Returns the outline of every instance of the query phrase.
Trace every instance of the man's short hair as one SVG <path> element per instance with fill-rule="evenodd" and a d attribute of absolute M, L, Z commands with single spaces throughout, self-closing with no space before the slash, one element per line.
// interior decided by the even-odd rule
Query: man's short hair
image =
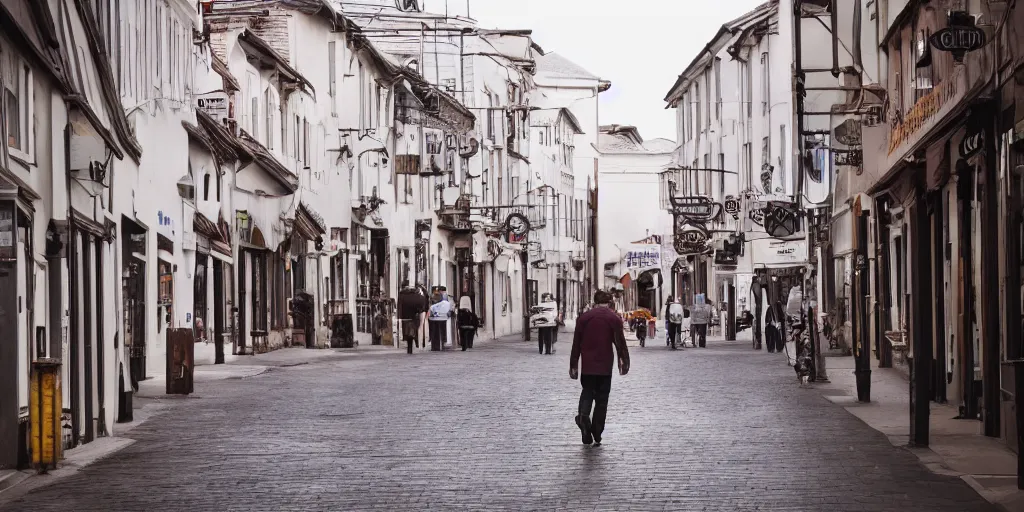
<path fill-rule="evenodd" d="M 611 303 L 613 299 L 612 295 L 606 291 L 602 290 L 595 291 L 594 299 L 594 303 L 603 305 Z"/>

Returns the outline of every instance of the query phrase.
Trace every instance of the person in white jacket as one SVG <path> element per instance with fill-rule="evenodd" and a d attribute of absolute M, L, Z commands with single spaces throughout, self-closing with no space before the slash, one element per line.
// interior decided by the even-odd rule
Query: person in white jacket
<path fill-rule="evenodd" d="M 432 298 L 433 302 L 430 307 L 428 320 L 429 330 L 429 336 L 431 343 L 431 351 L 439 351 L 444 349 L 447 343 L 447 334 L 448 326 L 447 322 L 453 314 L 453 308 L 444 287 L 438 287 L 435 292 Z"/>

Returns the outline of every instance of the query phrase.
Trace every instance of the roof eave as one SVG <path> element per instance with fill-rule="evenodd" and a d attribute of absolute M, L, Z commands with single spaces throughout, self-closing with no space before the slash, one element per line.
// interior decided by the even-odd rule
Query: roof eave
<path fill-rule="evenodd" d="M 244 29 L 238 36 L 239 42 L 244 43 L 239 45 L 243 51 L 247 56 L 273 62 L 278 71 L 287 76 L 288 79 L 297 83 L 303 87 L 308 88 L 309 93 L 315 95 L 315 89 L 310 81 L 301 74 L 298 70 L 291 66 L 283 56 L 269 45 L 266 41 L 248 29 Z"/>

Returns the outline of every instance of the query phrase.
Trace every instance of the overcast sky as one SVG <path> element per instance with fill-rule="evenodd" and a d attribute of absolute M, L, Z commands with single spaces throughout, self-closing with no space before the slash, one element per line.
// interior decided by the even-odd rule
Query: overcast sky
<path fill-rule="evenodd" d="M 671 111 L 666 111 L 663 99 L 679 74 L 723 24 L 761 4 L 764 0 L 470 0 L 470 15 L 479 21 L 481 28 L 533 29 L 533 38 L 546 52 L 555 51 L 602 78 L 612 82 L 612 88 L 601 95 L 600 124 L 635 124 L 645 139 L 660 137 L 675 139 L 675 121 Z M 447 0 L 449 14 L 465 14 L 467 0 Z M 446 0 L 425 0 L 426 11 L 444 12 Z"/>

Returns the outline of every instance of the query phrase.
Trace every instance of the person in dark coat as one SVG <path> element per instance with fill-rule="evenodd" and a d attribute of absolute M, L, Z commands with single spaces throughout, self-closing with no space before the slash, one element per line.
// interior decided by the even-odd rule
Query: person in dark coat
<path fill-rule="evenodd" d="M 628 374 L 630 363 L 621 318 L 612 308 L 613 297 L 610 293 L 598 290 L 594 296 L 595 307 L 577 319 L 571 353 L 569 374 L 572 379 L 579 379 L 582 387 L 576 422 L 581 431 L 583 444 L 597 446 L 601 444 L 605 424 L 613 370 L 617 355 L 619 375 Z"/>
<path fill-rule="evenodd" d="M 405 281 L 398 295 L 398 316 L 401 326 L 401 332 L 402 340 L 409 343 L 410 348 L 414 342 L 417 348 L 419 347 L 419 330 L 423 313 L 428 310 L 427 298 L 417 288 L 411 287 L 408 281 Z"/>
<path fill-rule="evenodd" d="M 459 333 L 462 351 L 473 348 L 473 342 L 479 327 L 479 318 L 472 310 L 472 304 L 469 296 L 463 296 L 460 301 L 460 306 L 456 316 L 456 321 Z"/>

